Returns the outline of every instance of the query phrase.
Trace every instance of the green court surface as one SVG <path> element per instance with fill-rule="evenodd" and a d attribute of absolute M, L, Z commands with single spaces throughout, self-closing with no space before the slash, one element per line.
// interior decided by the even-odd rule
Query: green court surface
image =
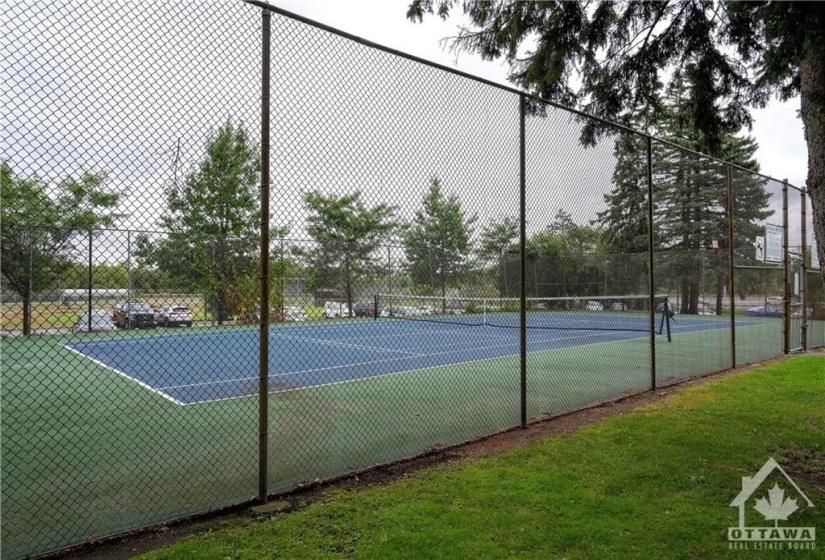
<path fill-rule="evenodd" d="M 2 450 L 3 558 L 12 558 L 43 552 L 252 499 L 257 493 L 259 423 L 257 396 L 181 406 L 64 348 L 65 336 L 5 339 L 2 345 Z M 327 386 L 272 393 L 269 405 L 269 489 L 274 491 L 419 453 L 429 448 L 455 444 L 518 425 L 520 414 L 519 358 L 514 356 L 433 368 Z M 645 337 L 531 353 L 527 361 L 527 411 L 530 418 L 560 414 L 651 388 L 650 345 Z M 731 367 L 730 329 L 683 333 L 668 343 L 664 337 L 656 337 L 657 386 Z M 736 330 L 737 365 L 781 355 L 781 322 L 769 320 Z M 822 323 L 810 331 L 821 337 Z"/>

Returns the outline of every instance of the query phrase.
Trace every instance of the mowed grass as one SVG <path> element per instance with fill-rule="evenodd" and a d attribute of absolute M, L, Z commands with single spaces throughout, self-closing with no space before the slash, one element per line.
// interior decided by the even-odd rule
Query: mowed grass
<path fill-rule="evenodd" d="M 776 458 L 791 474 L 816 507 L 803 507 L 779 526 L 818 527 L 819 546 L 813 551 L 793 551 L 801 558 L 823 558 L 825 522 L 825 490 L 798 472 L 822 472 L 825 466 L 825 356 L 804 355 L 679 391 L 662 401 L 566 434 L 498 455 L 444 465 L 388 484 L 368 488 L 330 491 L 321 501 L 295 512 L 191 538 L 142 558 L 506 558 L 520 556 L 536 558 L 682 558 L 785 557 L 789 551 L 730 551 L 726 528 L 737 525 L 737 509 L 728 505 L 741 489 L 741 477 L 754 475 L 770 456 Z M 793 459 L 808 455 L 810 462 L 802 464 Z"/>

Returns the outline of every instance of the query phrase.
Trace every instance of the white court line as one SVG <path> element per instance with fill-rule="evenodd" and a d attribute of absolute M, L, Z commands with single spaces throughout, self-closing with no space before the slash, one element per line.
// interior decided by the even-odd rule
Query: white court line
<path fill-rule="evenodd" d="M 311 389 L 364 381 L 398 375 L 408 374 L 412 371 L 419 372 L 423 372 L 448 367 L 459 366 L 499 359 L 517 357 L 517 353 L 512 355 L 499 356 L 477 360 L 469 360 L 462 362 L 457 362 L 426 367 L 413 370 L 404 370 L 371 376 L 303 386 L 292 389 L 285 389 L 269 392 L 274 394 L 298 390 Z M 580 347 L 589 346 L 600 345 L 637 340 L 646 340 L 647 336 L 641 336 L 632 338 L 590 343 Z M 555 348 L 536 350 L 527 353 L 533 353 L 546 352 L 552 350 L 561 350 L 579 347 L 566 347 L 564 348 Z M 243 396 L 241 397 L 229 397 L 220 400 L 228 400 L 234 398 L 249 398 L 249 396 Z M 610 333 L 602 333 L 595 336 L 608 336 Z M 582 337 L 565 337 L 564 340 L 578 338 Z M 562 339 L 555 338 L 547 340 L 553 341 Z"/>
<path fill-rule="evenodd" d="M 124 372 L 112 367 L 73 348 L 65 344 L 61 345 L 68 350 L 85 358 L 91 361 L 97 365 L 115 373 L 124 378 L 136 383 L 143 388 L 148 390 L 153 393 L 157 394 L 175 404 L 182 406 L 188 404 L 174 398 L 144 382 L 130 376 Z"/>
<path fill-rule="evenodd" d="M 399 362 L 414 358 L 443 356 L 468 351 L 490 350 L 519 344 L 519 340 L 502 344 L 485 346 L 454 348 L 448 351 L 430 353 L 352 363 L 301 370 L 295 370 L 268 375 L 269 379 L 303 374 L 307 374 L 386 363 Z M 162 387 L 162 389 L 173 389 L 191 387 L 204 386 L 257 379 L 257 377 L 244 377 L 242 378 L 213 381 L 208 382 L 177 385 Z M 421 371 L 434 368 L 451 366 L 509 357 L 509 355 L 464 361 L 436 365 L 423 368 L 416 368 L 415 371 Z M 580 335 L 560 338 L 553 338 L 532 342 L 551 342 L 581 338 Z M 323 386 L 321 385 L 313 385 L 311 386 L 302 386 L 287 390 L 295 390 L 310 387 Z M 381 377 L 388 374 L 381 374 L 358 379 L 366 379 L 374 377 Z M 609 336 L 611 333 L 600 333 L 592 336 Z M 392 374 L 408 372 L 413 370 L 404 370 L 400 372 L 392 372 Z M 330 382 L 334 384 L 352 380 L 346 380 L 338 382 Z M 535 352 L 546 351 L 546 349 L 532 351 Z"/>
<path fill-rule="evenodd" d="M 351 348 L 376 351 L 392 353 L 398 353 L 421 357 L 428 355 L 413 352 L 388 348 L 372 346 L 354 344 L 334 339 L 325 339 L 291 335 L 283 335 L 276 332 L 274 336 L 283 339 L 304 341 L 328 345 L 341 346 Z"/>
<path fill-rule="evenodd" d="M 62 346 L 102 367 L 103 367 L 180 406 L 184 406 L 244 398 L 249 398 L 257 395 L 244 395 L 199 401 L 185 402 L 177 400 L 160 390 L 201 386 L 257 379 L 257 377 L 248 377 L 210 382 L 162 387 L 158 389 L 123 372 L 66 345 Z M 307 373 L 312 373 L 354 367 L 406 360 L 423 357 L 449 355 L 457 352 L 487 350 L 521 344 L 516 340 L 496 345 L 454 348 L 448 351 L 424 354 L 417 354 L 396 358 L 338 365 L 329 367 L 285 372 L 269 375 L 269 379 Z M 336 385 L 395 375 L 405 374 L 411 371 L 426 371 L 445 367 L 458 366 L 515 356 L 505 355 L 466 361 L 443 364 L 370 376 L 277 390 L 269 393 L 277 393 Z M 528 345 L 533 344 L 587 338 L 614 336 L 613 332 L 587 332 L 586 334 L 564 337 L 554 337 L 528 341 Z M 632 338 L 590 343 L 582 346 L 598 345 L 633 340 L 646 337 L 632 337 Z M 543 348 L 528 353 L 544 352 L 559 349 Z M 462 327 L 445 332 L 465 332 L 467 327 Z M 443 329 L 426 331 L 433 334 L 444 333 Z M 422 333 L 419 329 L 407 334 Z M 95 341 L 102 343 L 112 341 Z M 212 333 L 204 333 L 204 336 Z"/>

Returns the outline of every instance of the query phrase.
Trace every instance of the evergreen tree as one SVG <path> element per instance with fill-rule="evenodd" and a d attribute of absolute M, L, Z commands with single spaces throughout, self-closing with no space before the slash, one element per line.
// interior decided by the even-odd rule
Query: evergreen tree
<path fill-rule="evenodd" d="M 469 269 L 472 250 L 471 236 L 477 216 L 466 216 L 457 195 L 445 195 L 438 178 L 433 176 L 428 190 L 422 201 L 422 208 L 416 212 L 414 221 L 409 226 L 404 237 L 404 245 L 411 278 L 414 283 L 422 287 L 438 287 L 445 307 L 447 288 L 459 286 Z"/>
<path fill-rule="evenodd" d="M 710 271 L 717 297 L 717 311 L 721 311 L 721 298 L 727 279 L 727 180 L 723 166 L 695 153 L 705 142 L 703 133 L 690 127 L 686 114 L 689 110 L 690 96 L 683 82 L 677 80 L 662 101 L 664 108 L 653 128 L 658 136 L 673 144 L 655 142 L 653 157 L 654 208 L 654 249 L 657 253 L 658 284 L 673 282 L 679 288 L 681 313 L 696 313 L 705 272 Z M 609 207 L 596 218 L 605 228 L 612 250 L 628 254 L 647 250 L 647 191 L 646 158 L 640 158 L 642 138 L 624 134 L 616 142 L 617 163 L 613 177 L 614 189 L 604 197 Z M 736 252 L 737 262 L 752 258 L 745 248 L 760 233 L 758 224 L 768 218 L 772 212 L 767 208 L 769 196 L 759 176 L 742 174 L 734 188 L 734 229 L 738 237 Z M 754 140 L 727 134 L 722 137 L 722 158 L 746 169 L 759 171 L 753 156 L 757 148 Z"/>
<path fill-rule="evenodd" d="M 648 106 L 658 113 L 660 81 L 680 75 L 690 92 L 683 124 L 701 134 L 700 151 L 725 158 L 725 137 L 752 123 L 749 107 L 763 108 L 773 93 L 785 100 L 799 94 L 809 157 L 807 188 L 810 196 L 820 262 L 825 262 L 825 32 L 825 2 L 740 2 L 693 0 L 651 2 L 632 0 L 593 3 L 583 0 L 533 2 L 470 0 L 411 0 L 406 17 L 419 22 L 427 12 L 445 18 L 457 5 L 471 20 L 452 41 L 452 48 L 480 54 L 485 60 L 503 58 L 509 63 L 511 80 L 530 92 L 614 122 L 631 123 L 635 108 Z M 597 120 L 586 120 L 581 141 L 591 143 L 605 129 Z"/>

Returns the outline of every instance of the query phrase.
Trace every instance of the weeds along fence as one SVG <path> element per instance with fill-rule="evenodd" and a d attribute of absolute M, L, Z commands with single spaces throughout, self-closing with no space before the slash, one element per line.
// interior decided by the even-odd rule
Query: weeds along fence
<path fill-rule="evenodd" d="M 691 151 L 689 138 L 651 137 L 371 44 L 277 10 L 236 2 L 183 4 L 10 2 L 3 14 L 2 250 L 2 556 L 7 559 L 39 554 L 254 500 L 300 485 L 426 452 L 677 381 L 825 343 L 822 287 L 806 190 Z M 584 148 L 579 138 L 593 126 L 597 143 Z M 740 151 L 752 154 L 753 145 L 737 140 Z"/>

